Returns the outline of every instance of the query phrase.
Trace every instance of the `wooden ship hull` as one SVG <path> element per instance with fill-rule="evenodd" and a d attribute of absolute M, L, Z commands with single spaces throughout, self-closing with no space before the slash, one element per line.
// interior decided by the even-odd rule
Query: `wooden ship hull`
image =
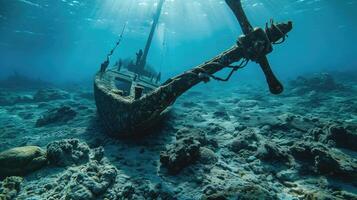
<path fill-rule="evenodd" d="M 107 133 L 112 136 L 117 137 L 141 135 L 146 134 L 149 129 L 155 125 L 166 115 L 177 98 L 192 87 L 202 82 L 207 82 L 211 78 L 223 81 L 227 81 L 232 74 L 241 67 L 231 65 L 242 60 L 247 61 L 251 60 L 257 62 L 261 67 L 265 75 L 270 91 L 274 94 L 279 94 L 284 89 L 271 70 L 266 55 L 272 51 L 272 45 L 285 38 L 287 33 L 291 31 L 292 27 L 292 22 L 285 23 L 273 24 L 264 30 L 260 28 L 253 29 L 250 25 L 243 10 L 240 0 L 225 0 L 237 18 L 242 28 L 245 35 L 241 36 L 236 44 L 231 48 L 217 56 L 211 60 L 168 80 L 164 83 L 160 84 L 145 76 L 141 76 L 134 72 L 124 71 L 117 71 L 111 70 L 98 72 L 95 77 L 94 84 L 94 93 L 98 114 Z M 231 74 L 225 79 L 220 79 L 213 75 L 224 68 L 228 68 L 232 69 Z M 145 48 L 145 59 L 149 48 Z M 152 32 L 149 37 L 150 41 L 152 38 Z"/>
<path fill-rule="evenodd" d="M 129 73 L 121 73 L 114 71 L 108 71 L 104 74 L 100 73 L 96 75 L 94 83 L 94 95 L 98 114 L 107 133 L 113 136 L 127 136 L 135 134 L 138 135 L 143 134 L 154 124 L 155 124 L 163 118 L 169 109 L 169 107 L 165 109 L 156 112 L 152 109 L 153 107 L 146 97 L 139 97 L 136 88 L 142 91 L 144 96 L 149 94 L 159 87 L 159 86 L 147 80 L 138 80 L 133 83 L 134 75 Z M 128 91 L 118 90 L 118 82 L 129 84 L 124 88 Z"/>

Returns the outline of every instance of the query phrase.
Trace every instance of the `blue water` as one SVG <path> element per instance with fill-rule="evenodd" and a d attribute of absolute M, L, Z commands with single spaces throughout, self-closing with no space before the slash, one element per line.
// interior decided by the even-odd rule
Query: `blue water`
<path fill-rule="evenodd" d="M 53 81 L 73 81 L 90 80 L 117 39 L 125 23 L 128 24 L 120 47 L 113 56 L 113 60 L 123 57 L 134 57 L 137 50 L 144 47 L 150 27 L 153 13 L 158 0 L 0 0 L 0 79 L 16 71 L 27 76 Z M 317 71 L 354 69 L 357 65 L 355 57 L 357 50 L 356 40 L 357 30 L 357 0 L 247 0 L 243 3 L 249 18 L 254 26 L 262 26 L 272 18 L 276 21 L 293 20 L 295 29 L 289 34 L 289 39 L 283 44 L 276 47 L 274 52 L 269 57 L 273 68 L 281 79 L 286 79 L 306 72 Z M 149 63 L 154 66 L 158 71 L 162 71 L 164 79 L 184 71 L 207 60 L 232 46 L 242 32 L 234 16 L 222 0 L 166 0 L 162 15 L 149 56 Z M 262 80 L 260 69 L 252 62 L 238 77 Z"/>

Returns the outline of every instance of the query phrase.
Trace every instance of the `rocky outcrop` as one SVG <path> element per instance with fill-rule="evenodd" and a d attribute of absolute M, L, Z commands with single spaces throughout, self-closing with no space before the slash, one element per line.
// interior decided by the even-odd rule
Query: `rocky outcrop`
<path fill-rule="evenodd" d="M 289 158 L 289 154 L 282 148 L 278 145 L 272 142 L 267 142 L 263 144 L 262 144 L 257 151 L 255 156 L 260 159 L 265 161 L 274 162 L 279 162 L 288 163 L 290 159 Z"/>
<path fill-rule="evenodd" d="M 336 146 L 337 147 L 346 148 L 352 150 L 357 151 L 357 147 L 356 143 L 357 139 L 357 133 L 351 131 L 344 127 L 340 125 L 334 124 L 333 124 L 326 126 L 324 131 L 326 135 L 322 136 L 321 139 L 322 142 L 325 143 L 333 142 Z M 355 131 L 357 130 L 355 127 Z"/>
<path fill-rule="evenodd" d="M 105 194 L 115 181 L 117 175 L 117 171 L 115 167 L 108 164 L 102 163 L 95 161 L 91 161 L 86 164 L 81 166 L 73 170 L 69 170 L 65 173 L 48 187 L 47 191 L 44 193 L 45 199 L 55 200 L 56 199 L 90 200 L 94 200 Z"/>
<path fill-rule="evenodd" d="M 47 145 L 47 157 L 50 163 L 51 164 L 59 166 L 65 166 L 76 165 L 88 162 L 89 158 L 90 149 L 86 143 L 83 143 L 76 139 L 65 139 L 67 140 L 62 140 L 53 142 Z"/>
<path fill-rule="evenodd" d="M 225 190 L 221 191 L 216 191 L 211 194 L 207 194 L 202 197 L 203 200 L 226 200 L 230 199 L 247 200 L 274 200 L 278 199 L 277 195 L 273 192 L 271 192 L 257 185 L 253 185 L 249 184 L 248 185 L 237 187 L 229 188 Z"/>
<path fill-rule="evenodd" d="M 345 88 L 340 84 L 338 84 L 330 74 L 326 73 L 319 73 L 321 74 L 316 74 L 312 76 L 307 78 L 299 76 L 296 80 L 290 82 L 290 85 L 294 88 L 293 93 L 300 94 L 305 94 L 312 91 L 321 92 L 326 92 L 339 90 Z"/>
<path fill-rule="evenodd" d="M 75 112 L 71 107 L 65 106 L 63 106 L 61 107 L 49 110 L 43 114 L 43 116 L 38 119 L 36 123 L 36 127 L 40 127 L 45 126 L 50 124 L 61 123 L 65 123 L 73 119 L 77 114 L 76 110 Z"/>
<path fill-rule="evenodd" d="M 161 183 L 158 183 L 154 184 L 149 181 L 140 179 L 141 180 L 133 180 L 121 186 L 115 185 L 115 188 L 108 193 L 105 197 L 105 198 L 110 199 L 136 199 L 155 200 L 159 199 L 166 200 L 175 200 L 177 199 L 173 193 L 173 192 L 167 190 L 167 187 Z"/>
<path fill-rule="evenodd" d="M 55 89 L 39 89 L 34 95 L 33 99 L 37 102 L 46 102 L 54 100 L 61 100 L 70 98 L 70 97 L 69 93 L 66 92 L 61 90 Z"/>
<path fill-rule="evenodd" d="M 47 161 L 46 156 L 46 152 L 39 147 L 35 146 L 26 146 L 24 147 L 20 147 L 11 149 L 0 153 L 0 178 L 4 178 L 10 176 L 22 176 L 39 169 L 46 165 Z"/>
<path fill-rule="evenodd" d="M 9 177 L 8 177 L 0 183 L 0 200 L 15 200 L 21 188 L 21 184 L 23 181 L 24 180 L 20 177 L 13 176 Z"/>
<path fill-rule="evenodd" d="M 210 149 L 205 147 L 201 147 L 200 150 L 200 157 L 199 159 L 200 163 L 207 164 L 213 164 L 217 162 L 218 160 L 217 156 L 214 151 L 213 151 Z"/>
<path fill-rule="evenodd" d="M 200 148 L 201 144 L 197 141 L 195 140 L 191 137 L 187 138 L 184 138 L 179 140 L 175 143 L 168 146 L 166 150 L 160 153 L 160 161 L 163 167 L 167 168 L 168 172 L 171 174 L 177 174 L 184 168 L 195 162 L 199 159 L 200 153 Z"/>
<path fill-rule="evenodd" d="M 256 133 L 251 129 L 246 129 L 242 131 L 241 131 L 231 143 L 230 142 L 229 149 L 232 151 L 236 153 L 238 153 L 242 150 L 245 150 L 254 151 L 257 149 L 257 145 L 258 139 Z"/>
<path fill-rule="evenodd" d="M 307 173 L 311 172 L 324 175 L 338 177 L 342 177 L 348 179 L 357 180 L 357 166 L 356 162 L 355 162 L 345 155 L 326 148 L 324 146 L 307 142 L 296 142 L 290 149 L 291 153 L 297 161 L 300 161 L 303 167 L 299 170 L 303 170 L 302 173 Z"/>

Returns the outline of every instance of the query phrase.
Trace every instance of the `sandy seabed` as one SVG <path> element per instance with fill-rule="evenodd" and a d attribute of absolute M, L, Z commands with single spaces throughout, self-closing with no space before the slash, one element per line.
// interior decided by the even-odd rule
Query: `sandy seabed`
<path fill-rule="evenodd" d="M 327 74 L 320 74 L 305 78 L 298 78 L 288 85 L 284 94 L 279 96 L 269 95 L 265 88 L 251 85 L 229 86 L 234 84 L 200 86 L 188 92 L 177 101 L 165 122 L 150 135 L 141 139 L 114 139 L 107 136 L 102 128 L 96 114 L 96 109 L 90 88 L 76 87 L 61 88 L 57 87 L 29 90 L 0 89 L 0 151 L 23 146 L 38 146 L 45 152 L 46 160 L 44 165 L 33 170 L 29 170 L 21 177 L 8 177 L 0 182 L 0 199 L 74 199 L 223 199 L 357 199 L 357 94 L 357 80 L 339 76 L 333 77 Z"/>

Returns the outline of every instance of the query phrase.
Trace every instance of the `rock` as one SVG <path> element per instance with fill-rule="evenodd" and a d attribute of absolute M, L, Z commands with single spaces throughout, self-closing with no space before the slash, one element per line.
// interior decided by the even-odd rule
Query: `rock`
<path fill-rule="evenodd" d="M 298 172 L 298 171 L 292 169 L 288 169 L 286 170 L 285 170 L 278 172 L 276 176 L 277 176 L 278 179 L 282 181 L 286 181 L 290 182 L 298 180 L 300 177 L 299 173 Z"/>
<path fill-rule="evenodd" d="M 200 155 L 200 148 L 201 144 L 197 141 L 195 140 L 191 137 L 187 138 L 184 138 L 179 140 L 174 144 L 169 145 L 166 150 L 160 153 L 160 163 L 161 161 L 163 167 L 167 168 L 168 172 L 171 174 L 177 174 L 184 168 L 192 164 L 198 160 Z"/>
<path fill-rule="evenodd" d="M 248 185 L 240 188 L 237 195 L 237 199 L 242 200 L 275 200 L 279 198 L 273 193 L 257 185 Z"/>
<path fill-rule="evenodd" d="M 103 159 L 104 155 L 104 149 L 101 145 L 100 147 L 93 149 L 93 159 L 99 162 Z"/>
<path fill-rule="evenodd" d="M 289 154 L 279 146 L 276 144 L 271 142 L 267 142 L 267 143 L 261 145 L 256 153 L 256 157 L 261 159 L 262 160 L 272 162 L 285 162 L 283 163 L 289 162 Z"/>
<path fill-rule="evenodd" d="M 76 165 L 83 163 L 88 162 L 89 158 L 89 154 L 90 150 L 87 144 L 83 143 L 76 139 L 64 139 L 66 140 L 55 141 L 47 145 L 47 157 L 51 164 L 59 166 L 67 166 L 75 164 Z"/>
<path fill-rule="evenodd" d="M 322 174 L 325 175 L 338 177 L 342 177 L 346 179 L 355 180 L 357 179 L 357 166 L 356 162 L 352 160 L 347 156 L 341 153 L 334 152 L 334 151 L 323 146 L 312 143 L 306 142 L 296 142 L 290 149 L 291 154 L 293 155 L 296 160 L 301 161 L 305 169 L 312 169 L 314 173 Z"/>
<path fill-rule="evenodd" d="M 231 143 L 229 146 L 229 149 L 234 152 L 237 153 L 242 150 L 244 149 L 247 150 L 255 151 L 257 148 L 255 144 L 258 140 L 257 136 L 254 131 L 255 130 L 249 129 L 245 129 L 244 131 L 240 132 L 237 136 Z"/>
<path fill-rule="evenodd" d="M 332 193 L 326 193 L 322 191 L 313 191 L 315 192 L 311 192 L 307 194 L 305 194 L 304 199 L 309 200 L 336 200 L 351 199 L 349 198 L 340 198 L 336 196 L 331 194 Z"/>
<path fill-rule="evenodd" d="M 65 123 L 73 119 L 77 114 L 76 110 L 75 112 L 71 107 L 66 106 L 62 106 L 62 107 L 52 109 L 46 112 L 43 116 L 38 119 L 36 123 L 36 127 L 40 127 L 55 123 Z"/>
<path fill-rule="evenodd" d="M 274 200 L 278 199 L 277 195 L 257 185 L 253 185 L 249 184 L 248 185 L 232 188 L 224 189 L 222 192 L 222 189 L 214 190 L 216 189 L 210 189 L 211 191 L 205 193 L 210 193 L 205 195 L 200 199 L 207 200 L 226 200 L 230 199 L 245 200 Z"/>
<path fill-rule="evenodd" d="M 356 143 L 357 139 L 357 134 L 355 131 L 354 133 L 348 130 L 344 127 L 339 125 L 334 124 L 327 126 L 325 129 L 326 135 L 320 139 L 324 143 L 328 143 L 329 141 L 333 141 L 337 147 L 339 147 L 349 149 L 356 151 L 357 151 L 357 147 Z"/>
<path fill-rule="evenodd" d="M 290 85 L 295 89 L 295 93 L 298 94 L 305 94 L 311 91 L 323 92 L 327 92 L 331 91 L 340 90 L 344 88 L 342 85 L 336 83 L 334 79 L 330 74 L 326 73 L 319 73 L 321 74 L 316 74 L 311 77 L 306 78 L 304 77 L 299 77 L 295 80 L 290 82 Z"/>
<path fill-rule="evenodd" d="M 200 162 L 204 164 L 213 164 L 217 162 L 218 160 L 217 156 L 216 155 L 212 150 L 205 147 L 201 147 L 200 150 Z"/>
<path fill-rule="evenodd" d="M 47 163 L 46 152 L 39 147 L 35 146 L 26 146 L 22 147 L 18 147 L 0 153 L 0 178 L 4 178 L 10 176 L 22 176 L 32 172 L 41 168 Z"/>
<path fill-rule="evenodd" d="M 1 182 L 0 191 L 0 200 L 11 200 L 16 199 L 17 196 L 21 188 L 21 183 L 23 182 L 23 178 L 14 176 L 7 177 L 7 178 Z"/>
<path fill-rule="evenodd" d="M 166 200 L 176 200 L 175 194 L 172 192 L 166 189 L 166 186 L 161 183 L 158 183 L 154 184 L 147 180 L 139 179 L 134 179 L 124 185 L 120 185 L 116 184 L 116 188 L 110 192 L 110 194 L 104 196 L 105 198 L 110 199 L 140 199 L 155 200 L 159 199 Z"/>
<path fill-rule="evenodd" d="M 53 186 L 47 191 L 43 194 L 45 198 L 43 199 L 57 199 L 90 200 L 94 200 L 105 194 L 115 181 L 117 175 L 117 171 L 115 167 L 111 165 L 107 164 L 102 164 L 95 161 L 91 161 L 84 165 L 80 166 L 74 170 L 69 170 L 55 181 Z"/>
<path fill-rule="evenodd" d="M 40 89 L 35 93 L 34 98 L 33 96 L 34 101 L 39 102 L 46 102 L 54 100 L 61 100 L 70 98 L 70 95 L 66 92 L 61 90 L 53 89 Z"/>

